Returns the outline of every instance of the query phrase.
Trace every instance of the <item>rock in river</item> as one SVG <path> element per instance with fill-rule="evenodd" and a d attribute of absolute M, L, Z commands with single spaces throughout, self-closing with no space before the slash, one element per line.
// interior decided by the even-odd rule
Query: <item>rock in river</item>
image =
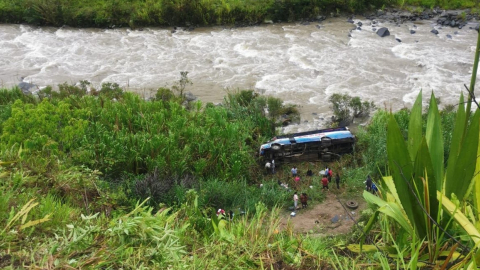
<path fill-rule="evenodd" d="M 390 34 L 389 30 L 387 29 L 389 28 L 384 27 L 382 28 L 381 28 L 377 31 L 377 35 L 379 35 L 381 37 L 389 36 Z"/>
<path fill-rule="evenodd" d="M 18 86 L 22 91 L 23 93 L 27 95 L 31 95 L 33 91 L 37 90 L 39 89 L 37 85 L 31 83 L 25 82 L 23 77 L 21 77 Z"/>

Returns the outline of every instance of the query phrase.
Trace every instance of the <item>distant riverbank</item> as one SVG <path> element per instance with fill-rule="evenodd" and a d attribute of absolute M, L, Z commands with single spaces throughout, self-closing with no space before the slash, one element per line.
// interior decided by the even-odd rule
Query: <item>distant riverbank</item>
<path fill-rule="evenodd" d="M 134 0 L 125 1 L 111 0 L 88 0 L 80 1 L 58 0 L 53 1 L 33 0 L 0 0 L 0 23 L 20 23 L 41 26 L 97 27 L 102 28 L 130 27 L 130 28 L 162 26 L 181 26 L 192 27 L 222 25 L 249 26 L 263 23 L 267 21 L 275 22 L 315 21 L 322 20 L 327 16 L 335 16 L 341 14 L 351 14 L 362 15 L 372 12 L 384 11 L 388 8 L 396 8 L 413 12 L 418 14 L 434 10 L 447 9 L 474 8 L 474 2 L 465 0 L 452 0 L 446 1 L 436 0 L 381 0 L 369 1 L 355 0 L 343 1 L 321 0 L 288 0 L 283 1 L 273 0 L 238 1 L 234 0 L 216 1 L 212 0 L 208 1 L 192 0 L 188 1 L 176 0 L 158 0 L 154 1 Z M 419 7 L 409 7 L 411 3 Z"/>

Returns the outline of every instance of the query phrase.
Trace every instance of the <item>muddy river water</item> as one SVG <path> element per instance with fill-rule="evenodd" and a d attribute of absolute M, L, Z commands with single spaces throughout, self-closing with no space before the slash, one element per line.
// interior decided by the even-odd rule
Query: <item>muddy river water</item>
<path fill-rule="evenodd" d="M 388 22 L 379 22 L 372 27 L 372 21 L 362 18 L 354 18 L 355 23 L 362 22 L 361 30 L 351 30 L 354 25 L 347 22 L 346 18 L 330 18 L 320 24 L 273 24 L 241 28 L 198 28 L 193 31 L 177 31 L 173 34 L 171 28 L 146 28 L 138 30 L 122 29 L 87 29 L 35 27 L 23 25 L 0 25 L 0 84 L 7 87 L 17 84 L 20 77 L 39 86 L 54 85 L 65 82 L 72 83 L 87 79 L 97 86 L 104 82 L 115 82 L 148 98 L 159 86 L 172 86 L 179 78 L 180 71 L 189 71 L 188 76 L 194 84 L 186 89 L 205 102 L 221 102 L 226 92 L 241 89 L 253 89 L 264 94 L 282 98 L 285 102 L 300 105 L 304 123 L 300 129 L 318 128 L 324 124 L 324 120 L 332 114 L 327 99 L 332 93 L 347 93 L 395 110 L 410 106 L 421 88 L 426 94 L 433 90 L 441 99 L 442 104 L 453 104 L 457 102 L 461 91 L 465 91 L 463 84 L 469 84 L 478 32 L 469 28 L 477 23 L 472 22 L 462 29 L 437 26 L 434 21 L 407 22 L 398 26 Z M 382 39 L 372 30 L 387 26 L 391 35 Z M 432 28 L 439 30 L 439 35 L 431 33 Z"/>

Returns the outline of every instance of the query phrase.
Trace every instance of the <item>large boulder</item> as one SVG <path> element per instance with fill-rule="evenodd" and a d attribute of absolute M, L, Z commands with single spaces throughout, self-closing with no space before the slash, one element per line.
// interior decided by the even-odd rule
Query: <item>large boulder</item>
<path fill-rule="evenodd" d="M 390 34 L 389 30 L 387 29 L 389 28 L 383 27 L 381 28 L 376 32 L 378 36 L 379 35 L 381 37 L 389 36 Z"/>
<path fill-rule="evenodd" d="M 34 92 L 39 89 L 37 85 L 31 83 L 25 82 L 23 77 L 22 77 L 19 82 L 18 86 L 22 91 L 24 94 L 29 95 L 31 95 L 33 91 Z"/>
<path fill-rule="evenodd" d="M 190 92 L 186 92 L 188 93 L 185 93 L 185 99 L 189 102 L 197 100 L 197 97 Z"/>
<path fill-rule="evenodd" d="M 432 32 L 430 33 L 435 33 L 433 34 L 438 35 L 439 31 L 438 33 L 438 30 L 434 29 L 430 31 Z"/>

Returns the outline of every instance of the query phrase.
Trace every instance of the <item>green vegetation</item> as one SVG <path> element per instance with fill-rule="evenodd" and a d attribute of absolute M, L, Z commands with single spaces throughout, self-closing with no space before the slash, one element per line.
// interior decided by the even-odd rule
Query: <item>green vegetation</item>
<path fill-rule="evenodd" d="M 352 198 L 363 189 L 362 180 L 370 173 L 379 188 L 378 196 L 364 191 L 363 196 L 370 205 L 350 234 L 333 237 L 316 237 L 296 234 L 290 225 L 280 226 L 280 217 L 291 203 L 292 191 L 278 185 L 276 181 L 281 180 L 293 185 L 288 166 L 280 166 L 274 176 L 266 175 L 256 157 L 259 144 L 275 135 L 275 127 L 285 124 L 285 119 L 298 119 L 298 110 L 275 98 L 261 96 L 250 90 L 229 93 L 221 105 L 187 102 L 184 91 L 189 81 L 185 71 L 173 89 L 159 88 L 153 100 L 144 100 L 112 83 L 87 91 L 88 81 L 82 81 L 79 86 L 64 84 L 56 91 L 46 87 L 37 97 L 24 95 L 19 89 L 0 89 L 0 268 L 153 269 L 269 269 L 284 268 L 389 269 L 393 268 L 474 269 L 480 264 L 480 210 L 480 142 L 480 109 L 472 114 L 462 95 L 455 112 L 450 105 L 441 113 L 432 92 L 427 112 L 423 112 L 421 91 L 411 110 L 405 109 L 395 113 L 377 111 L 368 127 L 360 128 L 356 152 L 328 165 L 342 175 L 344 189 L 330 192 Z M 322 201 L 325 195 L 315 189 L 316 176 L 293 188 L 300 192 L 307 191 L 314 202 Z M 324 168 L 322 164 L 308 162 L 298 166 L 300 170 Z M 234 216 L 217 217 L 217 208 L 231 209 Z M 477 52 L 473 74 L 479 65 Z M 359 100 L 348 106 L 364 104 Z M 472 88 L 468 101 L 474 97 Z M 471 85 L 476 85 L 473 75 Z"/>
<path fill-rule="evenodd" d="M 282 124 L 285 115 L 292 119 L 299 117 L 296 109 L 270 97 L 260 96 L 250 90 L 229 93 L 221 106 L 187 102 L 182 92 L 178 90 L 180 83 L 189 81 L 184 75 L 176 88 L 159 88 L 153 100 L 144 100 L 109 83 L 87 92 L 87 80 L 76 86 L 64 84 L 57 91 L 47 88 L 40 92 L 38 98 L 23 95 L 19 89 L 3 90 L 0 106 L 0 191 L 0 267 L 5 268 L 148 268 L 181 269 L 200 268 L 271 269 L 280 265 L 303 269 L 343 265 L 341 269 L 354 269 L 368 261 L 376 268 L 390 269 L 392 265 L 412 269 L 416 266 L 449 264 L 454 261 L 463 265 L 471 263 L 476 250 L 472 248 L 479 233 L 473 218 L 477 215 L 470 200 L 473 193 L 465 188 L 474 171 L 467 161 L 474 161 L 477 150 L 472 141 L 478 137 L 478 113 L 472 117 L 462 114 L 465 110 L 462 104 L 456 110 L 436 111 L 436 100 L 432 95 L 429 112 L 422 114 L 420 96 L 412 110 L 402 110 L 393 114 L 383 111 L 375 113 L 369 126 L 359 129 L 356 154 L 346 156 L 329 166 L 342 174 L 345 196 L 355 196 L 363 187 L 362 179 L 369 173 L 377 180 L 382 175 L 393 174 L 378 182 L 381 192 L 380 198 L 365 192 L 365 198 L 375 206 L 360 218 L 359 224 L 349 235 L 326 238 L 295 234 L 291 227 L 281 228 L 279 216 L 290 202 L 292 194 L 263 173 L 255 158 L 258 145 L 274 135 L 274 127 Z M 448 158 L 445 183 L 460 175 L 449 176 L 449 166 L 470 168 L 464 175 L 465 185 L 444 185 L 455 196 L 439 193 L 442 203 L 436 202 L 438 186 L 432 164 L 445 164 L 442 160 L 427 159 L 429 144 L 444 148 L 443 154 L 435 152 L 435 156 Z M 401 176 L 410 174 L 400 162 L 411 162 L 416 176 L 414 185 L 423 207 L 415 203 Z M 324 199 L 324 194 L 311 191 L 308 186 L 317 179 L 297 188 L 301 192 L 309 192 L 311 200 L 318 202 Z M 216 218 L 215 208 L 233 209 L 234 221 Z M 290 180 L 288 166 L 281 166 L 273 179 Z M 299 164 L 299 170 L 323 168 L 323 164 Z M 429 210 L 436 223 L 422 217 L 422 207 Z M 422 172 L 426 172 L 426 188 L 420 190 Z M 461 239 L 458 245 L 440 228 Z M 359 243 L 363 228 L 365 243 L 360 254 Z M 466 118 L 471 120 L 467 129 L 457 123 L 467 124 Z M 433 140 L 421 139 L 425 132 Z M 453 256 L 447 260 L 444 255 L 451 252 Z M 460 162 L 450 162 L 450 155 Z M 419 155 L 410 154 L 418 148 Z"/>
<path fill-rule="evenodd" d="M 343 12 L 352 13 L 378 9 L 387 6 L 417 5 L 428 8 L 439 6 L 448 9 L 474 7 L 475 3 L 471 0 L 376 0 L 372 1 L 358 0 L 228 0 L 221 1 L 211 0 L 131 0 L 124 1 L 114 0 L 85 0 L 79 1 L 57 0 L 52 1 L 36 0 L 0 0 L 0 23 L 26 23 L 37 25 L 84 27 L 129 27 L 133 28 L 147 26 L 178 26 L 191 25 L 195 26 L 235 24 L 244 25 L 261 23 L 266 20 L 281 21 L 285 22 L 306 19 L 313 19 L 322 14 L 326 14 Z"/>
<path fill-rule="evenodd" d="M 476 6 L 477 4 L 476 0 L 402 0 L 401 2 L 407 5 L 419 6 L 423 7 L 428 8 L 440 7 L 444 9 L 452 9 L 471 8 Z"/>
<path fill-rule="evenodd" d="M 354 118 L 367 117 L 371 114 L 369 113 L 376 108 L 375 104 L 373 102 L 363 101 L 358 97 L 353 97 L 347 94 L 334 94 L 329 97 L 329 101 L 332 105 L 332 109 L 335 117 L 334 121 L 338 123 L 342 122 L 347 125 L 351 123 Z"/>

